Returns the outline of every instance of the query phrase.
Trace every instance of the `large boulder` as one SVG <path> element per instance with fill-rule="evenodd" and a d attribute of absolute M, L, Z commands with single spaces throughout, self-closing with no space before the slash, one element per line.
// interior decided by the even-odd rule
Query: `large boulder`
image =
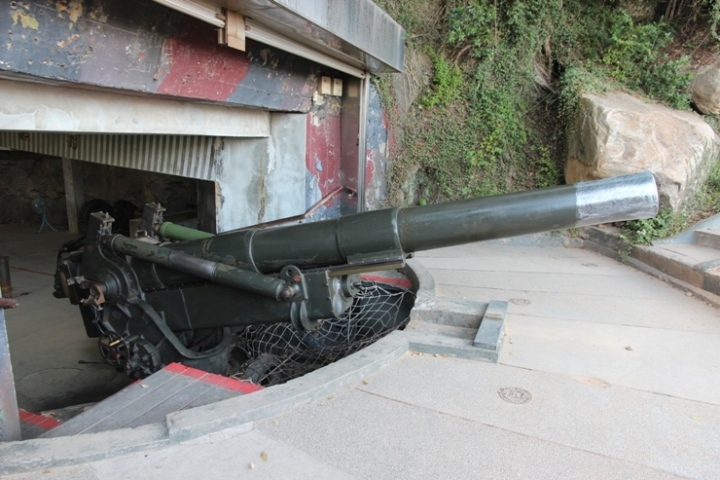
<path fill-rule="evenodd" d="M 676 212 L 682 204 L 707 178 L 720 150 L 719 140 L 713 129 L 696 114 L 676 110 L 660 105 L 646 103 L 625 93 L 614 92 L 602 95 L 584 94 L 581 99 L 574 132 L 570 137 L 565 173 L 567 183 L 612 177 L 647 170 L 653 173 L 658 184 L 662 208 L 670 208 Z"/>
<path fill-rule="evenodd" d="M 705 66 L 700 69 L 694 78 L 689 88 L 691 96 L 691 100 L 699 111 L 705 114 L 712 115 L 716 115 L 720 114 L 720 68 L 713 66 Z"/>

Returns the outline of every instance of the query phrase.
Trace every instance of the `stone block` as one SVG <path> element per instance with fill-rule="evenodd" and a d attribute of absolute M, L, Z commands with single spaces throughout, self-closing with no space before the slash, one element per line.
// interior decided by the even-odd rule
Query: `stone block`
<path fill-rule="evenodd" d="M 573 134 L 569 140 L 568 156 L 565 171 L 566 182 L 572 183 L 618 176 L 648 170 L 653 173 L 658 184 L 661 207 L 678 210 L 686 199 L 690 197 L 708 177 L 720 151 L 719 139 L 711 127 L 697 114 L 675 110 L 665 106 L 647 103 L 622 92 L 613 92 L 602 95 L 586 94 L 582 96 Z"/>

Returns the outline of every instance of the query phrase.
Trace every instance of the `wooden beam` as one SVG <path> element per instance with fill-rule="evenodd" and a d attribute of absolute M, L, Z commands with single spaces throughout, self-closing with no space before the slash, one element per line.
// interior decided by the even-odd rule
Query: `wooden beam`
<path fill-rule="evenodd" d="M 245 51 L 246 49 L 245 23 L 244 18 L 241 14 L 231 11 L 225 11 L 225 26 L 221 31 L 221 43 L 237 50 Z"/>

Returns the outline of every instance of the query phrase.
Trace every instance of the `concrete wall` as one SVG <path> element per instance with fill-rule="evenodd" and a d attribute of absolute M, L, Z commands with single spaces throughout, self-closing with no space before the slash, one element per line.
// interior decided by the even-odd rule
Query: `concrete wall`
<path fill-rule="evenodd" d="M 261 137 L 269 135 L 269 112 L 236 107 L 232 108 L 215 105 L 201 104 L 144 96 L 133 96 L 105 91 L 94 91 L 0 79 L 0 130 L 9 131 L 59 132 L 70 133 L 198 135 L 242 137 Z"/>
<path fill-rule="evenodd" d="M 341 170 L 342 153 L 341 124 L 341 101 L 336 97 L 324 96 L 309 115 L 307 115 L 306 128 L 306 149 L 304 163 L 307 170 L 305 181 L 305 191 L 304 206 L 308 209 L 344 185 Z"/>
<path fill-rule="evenodd" d="M 305 213 L 320 201 L 324 202 L 312 219 L 351 213 L 356 209 L 355 191 L 368 187 L 365 208 L 378 208 L 384 195 L 389 139 L 378 95 L 371 89 L 365 185 L 358 185 L 358 80 L 291 54 L 249 40 L 246 53 L 218 45 L 215 28 L 149 1 L 87 0 L 83 2 L 60 2 L 40 0 L 32 2 L 0 2 L 0 30 L 7 34 L 0 63 L 0 75 L 34 83 L 0 81 L 0 131 L 26 141 L 12 144 L 17 148 L 64 157 L 192 177 L 216 183 L 200 188 L 202 210 L 212 217 L 204 223 L 224 231 Z M 321 75 L 345 80 L 343 98 L 316 94 Z M 186 146 L 181 156 L 173 145 L 176 139 Z M 199 154 L 187 146 L 208 143 Z M 98 141 L 87 141 L 91 133 L 102 133 Z M 27 195 L 18 193 L 17 204 L 25 203 Z M 160 133 L 173 137 L 172 141 L 159 140 Z M 40 149 L 56 142 L 54 151 Z M 86 184 L 86 198 L 91 198 L 91 186 Z M 44 188 L 50 198 L 58 190 Z M 139 181 L 128 178 L 128 188 Z M 1 89 L 8 84 L 16 90 Z M 37 180 L 28 178 L 28 187 Z M 91 184 L 103 184 L 96 178 Z M 179 137 L 195 136 L 198 140 Z"/>
<path fill-rule="evenodd" d="M 319 77 L 325 69 L 307 60 L 252 41 L 247 41 L 247 51 L 243 52 L 218 45 L 216 28 L 151 1 L 129 0 L 99 0 L 73 1 L 38 0 L 30 2 L 0 2 L 0 30 L 3 34 L 3 53 L 0 59 L 0 72 L 45 79 L 45 81 L 69 83 L 84 87 L 97 87 L 239 106 L 246 106 L 274 110 L 304 112 L 310 109 Z"/>
<path fill-rule="evenodd" d="M 217 185 L 217 230 L 221 232 L 301 214 L 305 212 L 305 157 L 306 115 L 273 113 L 271 117 L 270 137 L 258 139 L 224 138 L 222 149 L 216 150 L 215 177 Z"/>
<path fill-rule="evenodd" d="M 197 182 L 187 178 L 153 174 L 149 170 L 173 174 L 183 174 L 217 183 L 212 189 L 202 188 L 202 194 L 212 196 L 212 202 L 202 198 L 203 211 L 212 217 L 205 225 L 210 230 L 225 231 L 303 214 L 320 202 L 325 202 L 308 220 L 336 217 L 342 213 L 350 213 L 357 182 L 356 138 L 346 132 L 348 120 L 342 111 L 349 99 L 320 95 L 309 114 L 265 113 L 264 121 L 259 123 L 252 117 L 248 125 L 261 126 L 262 138 L 158 136 L 116 135 L 112 136 L 50 133 L 34 130 L 27 132 L 7 132 L 0 136 L 12 144 L 0 145 L 54 155 L 51 159 L 42 155 L 13 157 L 7 152 L 6 159 L 25 158 L 26 163 L 0 163 L 5 171 L 4 204 L 13 207 L 0 218 L 1 223 L 33 222 L 28 203 L 35 195 L 44 197 L 57 223 L 65 223 L 62 171 L 57 156 L 84 160 L 85 199 L 100 198 L 113 202 L 122 198 L 141 206 L 145 201 L 160 200 L 171 212 L 186 209 L 188 204 L 196 204 L 195 186 Z M 366 158 L 366 209 L 380 208 L 384 197 L 389 152 L 392 141 L 385 114 L 376 91 L 371 89 Z M 157 187 L 165 194 L 146 195 L 144 190 L 151 179 L 161 185 L 177 185 L 178 195 L 162 186 Z M 205 160 L 199 157 L 201 150 L 186 152 L 180 148 L 197 145 L 195 138 L 209 139 Z M 92 94 L 99 109 L 103 104 L 103 94 Z M 185 121 L 182 130 L 192 132 L 190 123 Z M 162 108 L 168 101 L 159 101 L 158 107 Z M 31 86 L 28 90 L 47 92 Z M 145 169 L 144 174 L 132 169 Z M 33 178 L 40 171 L 41 178 Z"/>
<path fill-rule="evenodd" d="M 372 210 L 380 208 L 383 204 L 387 189 L 387 182 L 390 171 L 390 158 L 391 152 L 394 147 L 394 137 L 387 113 L 383 107 L 377 89 L 371 84 L 368 106 L 367 144 L 365 174 L 365 210 Z"/>

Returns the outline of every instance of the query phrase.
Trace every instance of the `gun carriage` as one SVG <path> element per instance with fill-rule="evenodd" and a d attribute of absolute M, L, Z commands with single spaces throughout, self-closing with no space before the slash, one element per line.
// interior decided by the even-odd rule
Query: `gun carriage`
<path fill-rule="evenodd" d="M 214 373 L 227 373 L 231 365 L 258 359 L 231 357 L 236 338 L 259 325 L 285 324 L 301 342 L 317 342 L 314 332 L 331 328 L 336 336 L 350 335 L 342 323 L 323 326 L 321 320 L 341 317 L 368 300 L 361 294 L 368 286 L 360 274 L 402 268 L 406 259 L 415 252 L 473 242 L 603 223 L 651 217 L 658 212 L 658 195 L 653 175 L 647 172 L 627 176 L 546 189 L 427 206 L 370 211 L 319 222 L 264 229 L 252 228 L 215 235 L 164 222 L 161 205 L 147 204 L 135 238 L 112 233 L 113 219 L 105 213 L 93 213 L 84 242 L 79 249 L 59 253 L 55 297 L 68 299 L 80 308 L 87 334 L 97 338 L 104 358 L 133 377 L 145 377 L 171 362 L 179 362 Z M 372 315 L 361 325 L 363 334 L 399 327 L 413 304 L 411 294 L 392 307 L 398 310 L 390 321 Z"/>

